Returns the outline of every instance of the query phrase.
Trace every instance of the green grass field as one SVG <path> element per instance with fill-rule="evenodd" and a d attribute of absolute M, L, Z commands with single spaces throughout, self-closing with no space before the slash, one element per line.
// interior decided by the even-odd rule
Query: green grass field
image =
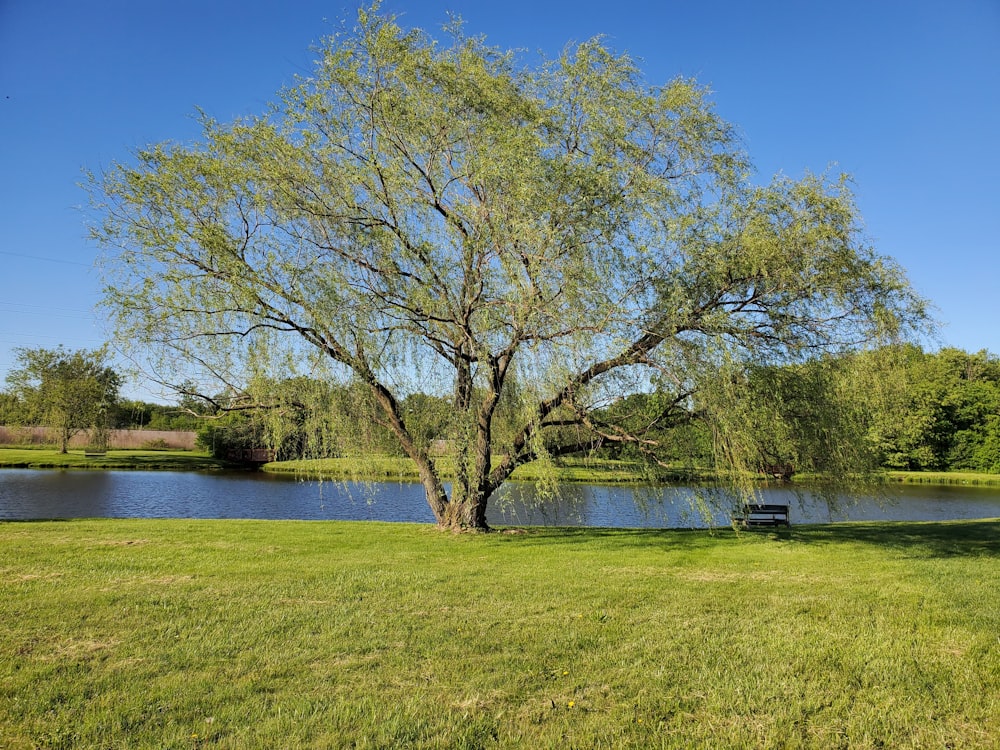
<path fill-rule="evenodd" d="M 7 748 L 536 748 L 759 748 L 996 748 L 1000 741 L 1000 521 L 923 524 L 850 524 L 793 528 L 788 532 L 633 531 L 538 529 L 516 534 L 448 535 L 425 526 L 334 522 L 107 520 L 0 524 L 0 746 Z"/>

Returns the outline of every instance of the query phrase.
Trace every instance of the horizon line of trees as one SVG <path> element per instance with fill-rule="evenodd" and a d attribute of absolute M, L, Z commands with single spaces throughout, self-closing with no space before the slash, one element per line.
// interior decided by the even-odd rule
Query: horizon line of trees
<path fill-rule="evenodd" d="M 863 433 L 856 436 L 876 465 L 889 470 L 1000 472 L 1000 357 L 985 350 L 973 353 L 950 347 L 930 353 L 913 344 L 859 354 L 824 357 L 801 364 L 757 368 L 744 387 L 778 395 L 776 412 L 736 415 L 755 423 L 758 433 L 756 462 L 761 470 L 787 467 L 799 471 L 824 471 L 815 433 L 825 429 L 825 417 L 812 401 L 813 394 L 839 378 L 845 404 L 864 412 Z M 71 352 L 62 349 L 23 349 L 18 352 L 19 365 L 7 376 L 7 390 L 0 392 L 0 425 L 45 426 L 57 429 L 63 450 L 74 433 L 90 429 L 98 443 L 102 432 L 111 429 L 196 430 L 200 446 L 225 459 L 250 448 L 268 447 L 278 459 L 337 457 L 362 453 L 401 456 L 405 453 L 384 424 L 366 389 L 357 383 L 332 383 L 302 377 L 274 385 L 272 408 L 226 411 L 224 394 L 211 403 L 184 395 L 174 406 L 119 397 L 122 378 L 106 363 L 104 350 Z M 678 465 L 708 464 L 714 445 L 709 429 L 693 417 L 701 405 L 693 399 L 681 400 L 662 388 L 623 397 L 605 407 L 606 413 L 652 441 L 669 442 L 660 457 Z M 417 392 L 403 397 L 400 406 L 417 439 L 434 454 L 446 454 L 458 428 L 450 397 Z M 641 444 L 593 441 L 588 452 L 604 457 L 640 458 Z M 500 434 L 518 429 L 516 398 L 499 406 L 495 429 Z M 876 390 L 857 379 L 858 365 L 881 359 Z M 677 430 L 677 413 L 692 417 L 684 429 Z"/>
<path fill-rule="evenodd" d="M 973 353 L 950 347 L 931 352 L 910 344 L 865 353 L 822 357 L 796 365 L 761 367 L 751 371 L 741 393 L 768 393 L 776 407 L 769 411 L 733 411 L 732 418 L 754 423 L 757 434 L 750 463 L 766 473 L 809 472 L 823 473 L 831 466 L 822 433 L 830 428 L 831 410 L 818 404 L 817 394 L 831 389 L 840 393 L 841 409 L 854 411 L 849 421 L 859 425 L 853 444 L 838 449 L 866 454 L 873 465 L 887 470 L 1000 472 L 1000 358 L 985 350 Z M 401 456 L 405 454 L 360 383 L 332 384 L 300 377 L 274 386 L 271 409 L 234 411 L 208 422 L 199 432 L 200 444 L 222 457 L 244 449 L 268 446 L 277 459 L 336 457 L 361 453 Z M 697 418 L 706 405 L 694 399 L 682 399 L 661 384 L 658 389 L 622 397 L 602 409 L 605 419 L 618 422 L 658 447 L 661 466 L 708 465 L 717 446 L 709 427 Z M 399 403 L 416 440 L 435 454 L 446 454 L 461 425 L 455 418 L 451 397 L 417 392 L 405 396 Z M 580 453 L 619 458 L 642 458 L 642 442 L 594 441 Z M 501 444 L 505 432 L 518 429 L 517 399 L 499 406 L 495 428 Z"/>

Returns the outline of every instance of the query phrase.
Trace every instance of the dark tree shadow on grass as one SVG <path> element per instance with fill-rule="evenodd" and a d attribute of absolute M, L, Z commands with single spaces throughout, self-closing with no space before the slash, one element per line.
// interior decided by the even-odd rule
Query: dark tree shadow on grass
<path fill-rule="evenodd" d="M 809 544 L 833 544 L 856 543 L 869 544 L 895 550 L 902 550 L 916 557 L 1000 557 L 1000 519 L 936 522 L 860 522 L 798 527 L 793 532 L 794 542 Z"/>
<path fill-rule="evenodd" d="M 905 552 L 915 557 L 928 558 L 969 557 L 1000 557 L 1000 519 L 939 522 L 851 522 L 817 525 L 792 526 L 788 528 L 749 530 L 736 532 L 728 528 L 711 531 L 704 529 L 623 529 L 568 527 L 532 527 L 520 533 L 501 536 L 522 545 L 563 545 L 585 547 L 597 544 L 625 549 L 658 546 L 690 549 L 705 548 L 736 541 L 739 535 L 781 543 L 818 545 L 866 544 Z"/>
<path fill-rule="evenodd" d="M 656 546 L 691 549 L 712 547 L 719 544 L 721 540 L 734 537 L 734 532 L 728 528 L 712 530 L 702 529 L 639 529 L 592 527 L 552 527 L 531 526 L 509 528 L 496 535 L 520 545 L 558 545 L 583 547 L 597 545 L 626 549 Z"/>

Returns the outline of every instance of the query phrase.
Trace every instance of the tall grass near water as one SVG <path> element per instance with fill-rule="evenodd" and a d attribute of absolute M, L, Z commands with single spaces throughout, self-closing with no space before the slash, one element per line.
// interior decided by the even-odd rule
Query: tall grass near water
<path fill-rule="evenodd" d="M 145 430 L 132 429 L 112 429 L 107 432 L 108 448 L 119 450 L 140 450 L 155 445 L 160 449 L 190 451 L 195 449 L 197 434 L 193 431 Z M 0 446 L 35 447 L 58 446 L 59 440 L 58 431 L 52 428 L 37 426 L 8 426 L 0 425 Z M 74 434 L 69 441 L 69 449 L 83 449 L 92 442 L 91 430 L 82 430 Z"/>

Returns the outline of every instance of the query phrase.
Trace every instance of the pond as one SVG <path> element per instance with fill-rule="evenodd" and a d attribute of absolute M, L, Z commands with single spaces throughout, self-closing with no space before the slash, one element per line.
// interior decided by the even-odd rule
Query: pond
<path fill-rule="evenodd" d="M 426 523 L 434 521 L 419 483 L 355 483 L 300 481 L 294 478 L 263 473 L 206 473 L 0 469 L 0 520 L 20 520 L 82 518 L 156 518 L 366 520 Z M 634 487 L 567 484 L 560 489 L 560 497 L 540 503 L 533 484 L 510 483 L 490 504 L 489 522 L 496 525 L 539 525 L 644 528 L 704 527 L 710 524 L 728 525 L 728 512 L 717 510 L 707 516 L 692 510 L 692 489 L 681 487 Z M 909 485 L 896 488 L 890 503 L 870 497 L 851 507 L 832 511 L 824 503 L 778 488 L 763 491 L 763 501 L 790 504 L 792 524 L 853 520 L 950 520 L 1000 517 L 1000 487 L 984 488 L 951 486 Z"/>

